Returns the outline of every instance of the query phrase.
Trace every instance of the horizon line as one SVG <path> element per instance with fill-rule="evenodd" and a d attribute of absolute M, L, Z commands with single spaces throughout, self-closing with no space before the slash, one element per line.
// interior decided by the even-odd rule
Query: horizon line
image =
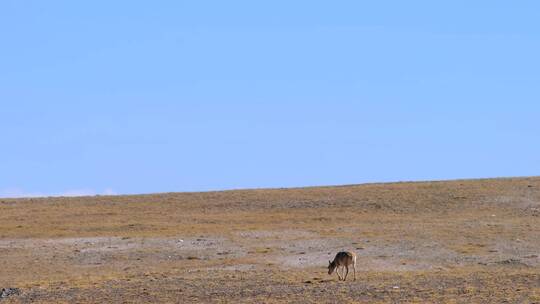
<path fill-rule="evenodd" d="M 540 178 L 540 175 L 534 175 L 530 176 L 510 176 L 488 177 L 457 178 L 426 180 L 422 179 L 416 180 L 408 180 L 386 181 L 343 184 L 313 185 L 300 186 L 282 187 L 265 187 L 216 189 L 197 191 L 171 191 L 159 192 L 137 193 L 129 193 L 97 194 L 69 195 L 64 194 L 52 195 L 44 195 L 12 197 L 7 196 L 5 197 L 0 196 L 0 199 L 4 199 L 15 200 L 22 199 L 26 200 L 31 199 L 60 198 L 73 198 L 96 197 L 134 196 L 147 196 L 154 195 L 177 194 L 191 194 L 214 193 L 240 191 L 276 190 L 290 190 L 299 189 L 322 188 L 355 187 L 353 186 L 372 185 L 397 184 L 408 183 L 435 183 L 446 182 L 469 181 L 494 180 L 526 179 L 535 178 Z M 67 191 L 63 193 L 68 193 L 71 191 Z"/>

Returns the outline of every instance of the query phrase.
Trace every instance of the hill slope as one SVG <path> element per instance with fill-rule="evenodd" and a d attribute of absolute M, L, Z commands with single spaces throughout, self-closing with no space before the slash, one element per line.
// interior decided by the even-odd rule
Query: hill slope
<path fill-rule="evenodd" d="M 397 301 L 501 301 L 540 301 L 540 177 L 523 178 L 353 185 L 349 186 L 194 193 L 172 193 L 149 195 L 58 198 L 0 199 L 0 287 L 20 287 L 22 295 L 9 297 L 7 301 L 80 302 L 210 302 L 214 301 L 317 302 L 335 300 L 377 302 Z M 358 255 L 358 281 L 339 282 L 325 273 L 327 262 L 338 250 L 354 250 Z"/>

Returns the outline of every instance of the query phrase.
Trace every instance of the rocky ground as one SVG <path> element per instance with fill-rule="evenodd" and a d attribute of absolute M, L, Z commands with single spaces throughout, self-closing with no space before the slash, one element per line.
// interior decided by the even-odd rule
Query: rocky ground
<path fill-rule="evenodd" d="M 540 178 L 471 180 L 436 182 L 375 184 L 335 187 L 120 196 L 103 196 L 72 198 L 0 199 L 0 290 L 6 290 L 0 297 L 0 303 L 146 303 L 152 302 L 209 303 L 326 303 L 345 302 L 378 303 L 452 302 L 461 303 L 540 303 Z M 340 282 L 326 273 L 327 262 L 340 250 L 353 250 L 358 254 L 357 281 Z"/>

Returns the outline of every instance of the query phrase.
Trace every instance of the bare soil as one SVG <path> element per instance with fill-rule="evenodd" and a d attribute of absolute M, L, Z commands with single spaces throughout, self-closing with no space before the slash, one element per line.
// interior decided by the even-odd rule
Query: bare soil
<path fill-rule="evenodd" d="M 523 178 L 445 181 L 440 182 L 397 183 L 289 189 L 240 190 L 219 192 L 61 198 L 0 199 L 0 288 L 17 288 L 21 292 L 0 299 L 0 303 L 261 303 L 519 303 L 540 303 L 540 177 Z M 341 282 L 326 273 L 328 262 L 340 250 L 352 250 L 358 254 L 357 280 Z"/>

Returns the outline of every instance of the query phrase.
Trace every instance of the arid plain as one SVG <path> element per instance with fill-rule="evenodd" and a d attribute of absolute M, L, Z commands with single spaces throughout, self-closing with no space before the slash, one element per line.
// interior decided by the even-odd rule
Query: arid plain
<path fill-rule="evenodd" d="M 19 293 L 0 299 L 1 303 L 359 303 L 540 303 L 540 177 L 353 185 L 349 186 L 191 193 L 171 193 L 146 195 L 55 198 L 0 199 L 0 288 L 18 288 Z M 352 250 L 358 254 L 357 281 L 341 282 L 326 273 L 327 262 L 340 250 Z"/>

